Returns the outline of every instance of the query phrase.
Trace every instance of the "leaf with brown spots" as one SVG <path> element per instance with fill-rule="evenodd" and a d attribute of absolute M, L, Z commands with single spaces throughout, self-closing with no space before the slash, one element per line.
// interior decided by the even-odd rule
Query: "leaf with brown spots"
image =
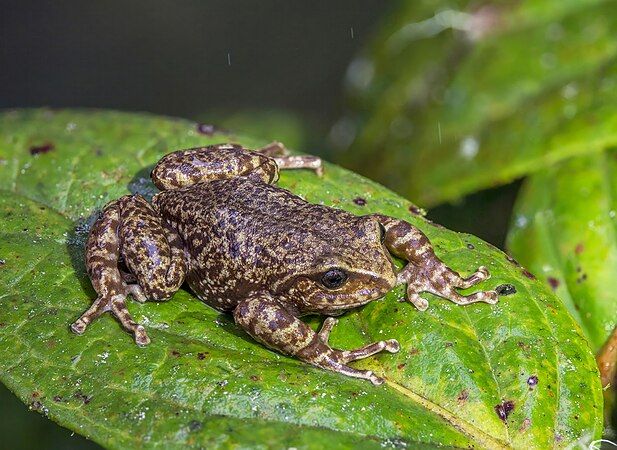
<path fill-rule="evenodd" d="M 579 329 L 556 297 L 541 281 L 530 279 L 500 251 L 477 238 L 440 228 L 415 213 L 411 203 L 377 184 L 341 168 L 327 164 L 323 179 L 308 171 L 283 172 L 280 184 L 312 202 L 344 208 L 355 214 L 384 213 L 410 221 L 427 234 L 445 263 L 466 274 L 485 264 L 493 276 L 474 289 L 486 289 L 510 283 L 517 290 L 496 305 L 478 304 L 461 307 L 427 294 L 431 306 L 425 313 L 398 301 L 404 294 L 402 285 L 378 301 L 342 316 L 331 334 L 331 344 L 347 350 L 383 338 L 397 338 L 402 346 L 400 353 L 379 355 L 357 363 L 357 367 L 371 369 L 388 379 L 382 387 L 322 370 L 268 350 L 245 335 L 228 316 L 216 312 L 182 289 L 167 303 L 127 304 L 135 319 L 146 326 L 153 343 L 140 349 L 110 316 L 101 317 L 83 337 L 70 333 L 68 326 L 89 304 L 95 294 L 84 270 L 83 241 L 96 214 L 105 203 L 133 191 L 151 195 L 155 190 L 147 177 L 155 161 L 171 150 L 232 140 L 253 148 L 268 143 L 242 137 L 200 134 L 195 123 L 154 116 L 101 111 L 51 111 L 25 110 L 0 114 L 0 159 L 7 161 L 0 169 L 0 303 L 0 378 L 23 402 L 53 420 L 110 448 L 301 448 L 358 449 L 456 447 L 461 448 L 552 448 L 599 437 L 601 430 L 601 391 L 594 359 Z M 55 151 L 31 156 L 28 150 L 32 142 L 54 142 Z M 516 405 L 504 422 L 494 409 L 507 400 Z M 532 373 L 542 381 L 531 392 L 526 381 Z M 321 320 L 308 318 L 309 325 L 317 327 Z M 366 199 L 366 205 L 354 204 L 356 198 Z M 460 401 L 461 392 L 469 392 L 465 401 Z M 529 423 L 525 433 L 517 433 Z"/>
<path fill-rule="evenodd" d="M 617 152 L 609 151 L 583 157 L 573 158 L 535 175 L 526 180 L 516 205 L 508 238 L 508 246 L 513 255 L 518 259 L 561 297 L 570 312 L 581 326 L 595 351 L 600 349 L 617 323 L 617 291 L 614 286 L 617 278 L 617 181 Z"/>

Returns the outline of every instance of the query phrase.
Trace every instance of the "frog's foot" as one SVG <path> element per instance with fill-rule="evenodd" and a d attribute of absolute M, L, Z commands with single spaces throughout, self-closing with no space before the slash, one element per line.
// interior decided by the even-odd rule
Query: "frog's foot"
<path fill-rule="evenodd" d="M 325 320 L 321 329 L 318 334 L 318 339 L 329 349 L 318 358 L 318 366 L 353 377 L 369 380 L 375 385 L 381 385 L 385 380 L 369 370 L 359 370 L 345 365 L 352 361 L 367 358 L 383 351 L 394 353 L 400 351 L 400 345 L 395 339 L 391 339 L 372 343 L 354 350 L 341 350 L 333 349 L 328 346 L 328 339 L 331 331 L 338 321 L 334 317 L 330 317 Z"/>
<path fill-rule="evenodd" d="M 301 156 L 295 155 L 289 155 L 288 149 L 281 143 L 275 141 L 255 151 L 259 153 L 274 159 L 279 169 L 309 169 L 314 170 L 317 175 L 321 177 L 323 174 L 322 160 L 318 157 L 305 155 Z"/>
<path fill-rule="evenodd" d="M 418 294 L 428 292 L 451 301 L 456 304 L 463 305 L 480 302 L 491 304 L 496 304 L 498 300 L 498 293 L 493 290 L 476 292 L 468 295 L 459 294 L 457 288 L 465 289 L 473 286 L 489 278 L 490 274 L 485 267 L 481 267 L 469 277 L 465 278 L 448 268 L 443 263 L 428 268 L 416 266 L 410 262 L 397 276 L 397 284 L 407 284 L 407 300 L 422 312 L 428 308 L 428 301 Z"/>
<path fill-rule="evenodd" d="M 133 334 L 136 344 L 143 347 L 151 342 L 143 326 L 135 322 L 132 318 L 126 306 L 126 295 L 118 294 L 110 297 L 99 296 L 88 309 L 71 326 L 71 330 L 77 334 L 83 334 L 90 323 L 106 312 L 110 312 L 120 323 L 124 329 Z"/>

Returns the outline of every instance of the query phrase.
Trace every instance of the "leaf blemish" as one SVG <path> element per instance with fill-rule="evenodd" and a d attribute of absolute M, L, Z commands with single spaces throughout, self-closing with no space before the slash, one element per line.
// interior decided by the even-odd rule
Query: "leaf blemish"
<path fill-rule="evenodd" d="M 357 197 L 353 199 L 353 201 L 356 205 L 361 206 L 365 206 L 367 202 L 366 199 L 365 199 L 361 197 Z"/>
<path fill-rule="evenodd" d="M 535 388 L 536 385 L 537 387 L 538 381 L 539 381 L 537 376 L 536 375 L 532 375 L 527 379 L 527 383 L 530 389 L 531 390 Z"/>
<path fill-rule="evenodd" d="M 473 244 L 469 243 L 465 245 L 467 246 L 466 247 L 470 250 L 474 250 L 475 248 L 475 246 Z"/>
<path fill-rule="evenodd" d="M 531 273 L 531 272 L 526 269 L 523 269 L 522 271 L 523 275 L 524 275 L 528 278 L 532 280 L 534 280 L 536 279 L 535 275 Z"/>
<path fill-rule="evenodd" d="M 33 155 L 44 154 L 54 150 L 54 148 L 55 148 L 53 144 L 49 142 L 39 146 L 31 146 L 29 150 L 30 154 Z"/>
<path fill-rule="evenodd" d="M 213 136 L 215 133 L 223 131 L 216 126 L 211 124 L 200 123 L 198 124 L 197 125 L 197 132 L 204 135 L 209 136 Z"/>
<path fill-rule="evenodd" d="M 179 351 L 174 349 L 173 350 L 172 349 L 170 353 L 171 355 L 171 356 L 175 357 L 179 357 L 181 355 Z"/>
<path fill-rule="evenodd" d="M 560 283 L 561 282 L 557 279 L 553 277 L 548 277 L 547 280 L 552 289 L 555 290 L 559 287 Z"/>
<path fill-rule="evenodd" d="M 517 291 L 515 286 L 511 284 L 503 284 L 496 287 L 495 290 L 500 296 L 506 296 L 511 295 L 516 293 Z"/>
<path fill-rule="evenodd" d="M 208 354 L 208 352 L 200 352 L 198 353 L 197 354 L 197 359 L 200 360 L 204 360 Z"/>
<path fill-rule="evenodd" d="M 196 420 L 192 420 L 188 425 L 189 429 L 191 432 L 195 432 L 201 430 L 203 425 L 202 426 L 202 422 Z"/>
<path fill-rule="evenodd" d="M 90 396 L 86 395 L 80 391 L 76 391 L 73 396 L 73 397 L 82 401 L 84 405 L 85 405 L 91 402 L 92 396 Z"/>
<path fill-rule="evenodd" d="M 469 390 L 467 389 L 463 389 L 459 394 L 457 397 L 457 402 L 458 400 L 459 404 L 464 404 L 467 400 L 469 397 Z"/>
<path fill-rule="evenodd" d="M 510 400 L 506 401 L 502 401 L 500 404 L 496 405 L 494 409 L 498 416 L 502 421 L 506 422 L 508 417 L 511 413 L 514 410 L 515 406 L 514 402 Z"/>
<path fill-rule="evenodd" d="M 577 255 L 582 253 L 584 250 L 584 244 L 582 243 L 578 243 L 575 248 L 575 252 Z"/>

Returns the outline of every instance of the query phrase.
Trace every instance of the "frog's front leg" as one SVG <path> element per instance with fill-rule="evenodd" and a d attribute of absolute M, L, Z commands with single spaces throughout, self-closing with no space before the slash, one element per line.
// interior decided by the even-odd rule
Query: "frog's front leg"
<path fill-rule="evenodd" d="M 164 300 L 170 297 L 181 285 L 185 277 L 186 269 L 183 246 L 179 236 L 164 224 L 150 205 L 140 196 L 126 196 L 107 205 L 91 229 L 88 239 L 86 253 L 86 266 L 94 288 L 98 296 L 87 311 L 71 325 L 71 329 L 78 334 L 84 333 L 88 325 L 105 312 L 109 312 L 117 318 L 123 328 L 134 335 L 135 342 L 139 345 L 145 345 L 150 342 L 144 327 L 133 320 L 126 306 L 126 298 L 129 294 L 136 300 L 143 302 L 147 300 Z M 130 273 L 123 273 L 119 268 L 119 260 L 123 260 Z"/>
<path fill-rule="evenodd" d="M 284 354 L 295 356 L 305 362 L 321 368 L 341 373 L 348 376 L 369 380 L 376 385 L 382 384 L 385 380 L 377 376 L 370 370 L 360 370 L 350 367 L 346 363 L 371 356 L 384 350 L 393 353 L 398 351 L 400 347 L 396 340 L 379 341 L 354 350 L 346 351 L 331 348 L 328 344 L 329 335 L 337 320 L 331 317 L 326 319 L 321 330 L 317 334 L 307 325 L 295 316 L 279 302 L 267 293 L 255 293 L 239 303 L 233 312 L 236 323 L 255 339 L 267 346 Z"/>
<path fill-rule="evenodd" d="M 465 279 L 451 269 L 436 256 L 429 240 L 419 229 L 405 221 L 382 215 L 374 215 L 385 228 L 385 244 L 389 251 L 396 256 L 408 261 L 408 263 L 397 275 L 397 284 L 407 284 L 407 296 L 409 301 L 422 311 L 427 310 L 428 302 L 418 294 L 428 292 L 447 299 L 457 304 L 462 305 L 478 302 L 494 304 L 498 301 L 498 294 L 494 291 L 481 291 L 467 295 L 460 294 L 456 289 L 467 289 L 490 277 L 488 270 L 483 266 L 470 276 Z"/>

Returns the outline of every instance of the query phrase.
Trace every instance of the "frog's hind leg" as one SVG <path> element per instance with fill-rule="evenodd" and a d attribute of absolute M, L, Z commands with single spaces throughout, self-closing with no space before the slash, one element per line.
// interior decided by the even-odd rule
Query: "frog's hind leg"
<path fill-rule="evenodd" d="M 143 326 L 138 324 L 132 319 L 126 306 L 127 295 L 142 303 L 148 300 L 167 300 L 178 289 L 184 280 L 186 269 L 183 246 L 179 236 L 163 223 L 151 206 L 140 196 L 125 196 L 107 206 L 92 228 L 88 238 L 86 257 L 86 264 L 91 281 L 98 296 L 91 306 L 70 328 L 78 334 L 83 334 L 90 323 L 105 312 L 111 312 L 118 320 L 124 329 L 133 334 L 137 344 L 143 346 L 150 342 Z"/>
<path fill-rule="evenodd" d="M 149 339 L 143 326 L 136 323 L 131 317 L 125 303 L 126 291 L 118 266 L 118 260 L 120 253 L 120 244 L 117 230 L 120 223 L 120 214 L 119 201 L 112 203 L 105 208 L 102 215 L 94 224 L 88 239 L 86 262 L 89 274 L 94 288 L 98 295 L 92 304 L 71 326 L 72 331 L 78 334 L 83 334 L 90 323 L 106 312 L 111 312 L 118 320 L 124 329 L 133 334 L 135 341 L 138 345 L 145 345 L 149 343 Z"/>
<path fill-rule="evenodd" d="M 256 152 L 267 156 L 273 158 L 280 170 L 293 169 L 307 169 L 314 170 L 318 176 L 323 176 L 323 168 L 322 161 L 319 157 L 307 155 L 290 155 L 288 150 L 282 143 L 275 141 L 262 148 L 256 150 Z"/>

